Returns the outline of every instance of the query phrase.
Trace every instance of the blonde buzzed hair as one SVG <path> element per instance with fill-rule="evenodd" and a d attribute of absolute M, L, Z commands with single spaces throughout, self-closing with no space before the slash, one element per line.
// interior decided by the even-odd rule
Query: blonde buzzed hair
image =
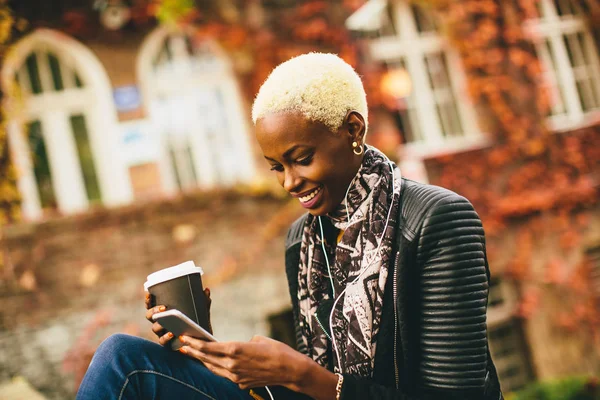
<path fill-rule="evenodd" d="M 284 112 L 298 112 L 304 115 L 309 120 L 322 123 L 335 133 L 341 127 L 348 111 L 355 111 L 361 114 L 365 121 L 365 129 L 368 125 L 368 112 L 366 94 L 361 79 L 352 67 L 337 55 L 333 54 L 311 52 L 293 58 L 281 64 L 274 69 L 259 90 L 254 102 L 252 110 L 252 117 L 254 124 L 259 119 L 269 114 Z"/>

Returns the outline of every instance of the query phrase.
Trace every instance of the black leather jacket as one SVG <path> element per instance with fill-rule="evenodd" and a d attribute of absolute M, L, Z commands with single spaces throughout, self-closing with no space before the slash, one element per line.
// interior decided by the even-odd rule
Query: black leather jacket
<path fill-rule="evenodd" d="M 502 396 L 496 371 L 488 350 L 486 323 L 489 271 L 486 255 L 484 233 L 480 219 L 468 200 L 448 190 L 403 179 L 396 243 L 396 254 L 389 284 L 391 291 L 387 290 L 375 359 L 374 373 L 372 379 L 362 379 L 345 374 L 341 399 L 346 400 L 358 399 L 449 400 L 500 400 Z M 291 226 L 286 241 L 286 269 L 297 332 L 299 338 L 297 289 L 301 236 L 306 214 Z M 306 351 L 299 340 L 299 351 Z"/>

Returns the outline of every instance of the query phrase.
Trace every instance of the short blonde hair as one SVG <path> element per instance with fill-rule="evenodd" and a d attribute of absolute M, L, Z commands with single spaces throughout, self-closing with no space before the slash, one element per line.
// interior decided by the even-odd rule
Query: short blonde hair
<path fill-rule="evenodd" d="M 365 121 L 365 129 L 368 125 L 368 112 L 366 94 L 361 79 L 352 67 L 335 54 L 320 53 L 311 52 L 293 58 L 281 64 L 274 69 L 259 90 L 254 102 L 252 110 L 252 117 L 254 124 L 259 119 L 269 114 L 284 112 L 299 112 L 310 120 L 322 123 L 335 133 L 341 126 L 348 111 L 356 111 L 361 114 Z"/>

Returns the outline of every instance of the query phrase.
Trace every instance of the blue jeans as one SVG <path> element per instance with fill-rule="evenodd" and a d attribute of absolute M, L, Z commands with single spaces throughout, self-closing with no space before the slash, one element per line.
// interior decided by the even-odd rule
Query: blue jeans
<path fill-rule="evenodd" d="M 199 400 L 234 399 L 253 400 L 250 395 L 228 379 L 215 375 L 199 362 L 189 357 L 144 339 L 123 334 L 115 334 L 106 339 L 98 348 L 83 379 L 76 397 L 77 400 L 100 399 L 104 400 L 157 399 L 180 399 Z"/>

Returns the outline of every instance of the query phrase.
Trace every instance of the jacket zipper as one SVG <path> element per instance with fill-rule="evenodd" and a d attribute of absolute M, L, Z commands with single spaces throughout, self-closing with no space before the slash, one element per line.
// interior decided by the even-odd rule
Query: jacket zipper
<path fill-rule="evenodd" d="M 397 391 L 399 388 L 399 372 L 397 360 L 397 335 L 398 325 L 397 302 L 398 297 L 397 280 L 397 270 L 399 266 L 399 262 L 400 252 L 397 252 L 395 260 L 394 265 L 393 289 L 394 315 L 395 324 L 394 327 L 394 361 L 395 381 Z"/>
<path fill-rule="evenodd" d="M 324 327 L 323 325 L 316 314 L 315 312 L 315 315 L 314 315 L 317 322 L 322 329 L 329 340 L 332 341 L 332 339 L 328 332 L 327 331 Z"/>

